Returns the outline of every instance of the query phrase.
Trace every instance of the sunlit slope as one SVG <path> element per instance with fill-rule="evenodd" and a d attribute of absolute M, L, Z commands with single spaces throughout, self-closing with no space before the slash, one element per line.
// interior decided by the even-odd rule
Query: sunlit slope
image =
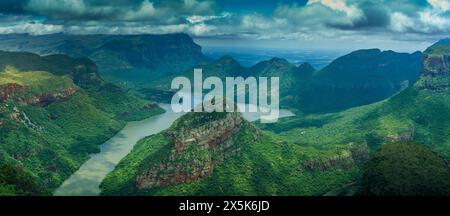
<path fill-rule="evenodd" d="M 61 183 L 87 159 L 91 153 L 99 151 L 99 145 L 107 140 L 123 127 L 127 120 L 141 119 L 161 112 L 160 108 L 154 103 L 137 97 L 133 92 L 126 91 L 114 85 L 106 83 L 98 76 L 95 64 L 88 59 L 76 59 L 61 55 L 43 57 L 29 53 L 0 52 L 0 160 L 6 173 L 0 173 L 6 178 L 27 178 L 22 181 L 16 180 L 17 185 L 10 181 L 0 183 L 5 189 L 5 193 L 30 194 L 47 193 Z M 10 176 L 7 171 L 21 168 L 24 175 Z M 28 186 L 26 187 L 19 182 L 26 182 Z"/>

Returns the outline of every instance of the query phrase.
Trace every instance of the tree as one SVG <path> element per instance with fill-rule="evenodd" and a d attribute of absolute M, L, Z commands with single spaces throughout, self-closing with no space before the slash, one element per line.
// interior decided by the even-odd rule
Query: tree
<path fill-rule="evenodd" d="M 375 153 L 366 166 L 364 174 L 362 195 L 389 196 L 418 196 L 441 195 L 450 195 L 450 171 L 448 163 L 436 153 L 432 151 L 428 148 L 422 145 L 411 143 L 394 143 L 384 145 Z"/>

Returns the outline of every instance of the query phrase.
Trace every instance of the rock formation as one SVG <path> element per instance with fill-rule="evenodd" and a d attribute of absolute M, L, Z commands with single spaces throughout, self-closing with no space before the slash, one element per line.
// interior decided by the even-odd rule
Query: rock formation
<path fill-rule="evenodd" d="M 422 89 L 430 90 L 434 92 L 442 92 L 448 90 L 450 86 L 450 56 L 445 52 L 440 52 L 439 49 L 445 49 L 441 47 L 446 47 L 449 45 L 441 45 L 438 43 L 427 50 L 424 55 L 423 60 L 423 71 L 422 78 L 418 84 L 419 88 Z"/>
<path fill-rule="evenodd" d="M 243 119 L 240 113 L 235 112 L 233 113 L 190 113 L 175 123 L 175 127 L 165 133 L 172 141 L 170 154 L 158 164 L 156 164 L 149 169 L 141 172 L 136 178 L 136 189 L 142 189 L 191 182 L 201 178 L 205 178 L 211 175 L 216 165 L 220 164 L 223 160 L 240 152 L 242 146 L 237 142 L 235 138 L 240 131 L 245 127 L 250 127 L 255 131 L 253 139 L 258 139 L 258 131 Z"/>
<path fill-rule="evenodd" d="M 9 99 L 12 99 L 24 106 L 26 105 L 30 105 L 45 106 L 51 103 L 56 102 L 63 101 L 69 99 L 77 91 L 76 87 L 72 85 L 65 89 L 60 89 L 62 90 L 49 93 L 31 94 L 31 96 L 28 92 L 29 88 L 28 87 L 13 83 L 8 83 L 0 86 L 0 102 L 3 102 Z"/>

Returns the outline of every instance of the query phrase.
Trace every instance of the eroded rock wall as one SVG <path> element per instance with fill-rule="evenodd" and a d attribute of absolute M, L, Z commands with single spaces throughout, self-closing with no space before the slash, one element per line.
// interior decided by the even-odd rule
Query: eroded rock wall
<path fill-rule="evenodd" d="M 241 151 L 241 147 L 240 143 L 236 142 L 235 137 L 245 126 L 251 127 L 250 124 L 243 119 L 240 113 L 228 113 L 225 118 L 207 122 L 197 127 L 194 125 L 189 129 L 170 131 L 166 134 L 172 141 L 172 148 L 170 154 L 160 163 L 153 166 L 149 169 L 144 171 L 136 177 L 136 188 L 141 189 L 184 183 L 189 183 L 201 178 L 206 178 L 212 174 L 215 166 L 223 162 L 224 159 L 237 154 Z M 258 139 L 258 133 L 255 128 L 254 139 Z"/>

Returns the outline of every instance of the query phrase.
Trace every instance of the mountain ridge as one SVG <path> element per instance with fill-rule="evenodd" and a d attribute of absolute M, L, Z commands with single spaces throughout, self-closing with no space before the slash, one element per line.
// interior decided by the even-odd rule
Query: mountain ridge
<path fill-rule="evenodd" d="M 23 34 L 13 35 L 0 35 L 0 49 L 12 51 L 27 51 L 43 55 L 58 54 L 64 54 L 76 57 L 90 57 L 98 66 L 100 75 L 108 81 L 122 82 L 125 81 L 133 83 L 143 83 L 169 75 L 178 73 L 191 67 L 197 63 L 210 60 L 201 51 L 201 47 L 194 42 L 191 37 L 186 34 L 180 33 L 155 35 L 151 34 L 129 35 L 81 35 L 61 34 L 53 34 L 36 36 Z"/>
<path fill-rule="evenodd" d="M 280 77 L 280 106 L 288 107 L 311 113 L 318 113 L 333 112 L 357 106 L 365 105 L 385 99 L 399 92 L 416 81 L 419 77 L 422 69 L 421 59 L 423 55 L 419 52 L 410 53 L 397 53 L 393 51 L 382 51 L 378 49 L 370 49 L 366 50 L 358 50 L 338 58 L 319 71 L 307 63 L 297 66 L 281 58 L 275 58 L 257 63 L 251 67 L 245 67 L 239 64 L 233 57 L 228 55 L 208 63 L 198 65 L 180 74 L 193 81 L 193 68 L 203 68 L 203 77 L 217 76 L 223 80 L 227 77 L 233 77 L 240 76 L 246 78 L 250 76 L 261 77 Z M 148 85 L 144 90 L 153 93 L 147 89 L 155 88 L 164 91 L 170 89 L 170 82 L 175 76 Z"/>

